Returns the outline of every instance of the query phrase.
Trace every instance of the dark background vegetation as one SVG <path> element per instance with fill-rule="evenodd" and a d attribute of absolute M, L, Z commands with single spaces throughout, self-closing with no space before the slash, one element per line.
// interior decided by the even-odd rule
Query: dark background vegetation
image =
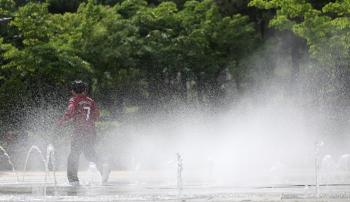
<path fill-rule="evenodd" d="M 349 106 L 350 85 L 349 62 L 350 34 L 349 5 L 346 1 L 294 0 L 177 0 L 170 1 L 156 0 L 55 0 L 40 1 L 0 0 L 0 137 L 4 140 L 15 131 L 20 134 L 29 129 L 26 123 L 40 111 L 59 109 L 63 112 L 69 95 L 68 86 L 72 80 L 81 79 L 88 82 L 90 86 L 90 95 L 100 104 L 105 120 L 120 120 L 129 112 L 144 114 L 160 111 L 170 112 L 178 106 L 202 106 L 210 110 L 215 110 L 240 99 L 245 95 L 269 82 L 271 78 L 277 78 L 276 82 L 290 94 L 300 98 L 311 95 L 308 104 L 314 107 L 327 105 L 341 108 Z"/>

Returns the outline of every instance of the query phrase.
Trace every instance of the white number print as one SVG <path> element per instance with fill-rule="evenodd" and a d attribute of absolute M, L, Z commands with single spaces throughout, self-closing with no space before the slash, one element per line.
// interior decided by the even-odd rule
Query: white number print
<path fill-rule="evenodd" d="M 83 107 L 84 110 L 87 110 L 86 117 L 87 122 L 90 118 L 90 116 L 91 108 L 89 107 Z"/>

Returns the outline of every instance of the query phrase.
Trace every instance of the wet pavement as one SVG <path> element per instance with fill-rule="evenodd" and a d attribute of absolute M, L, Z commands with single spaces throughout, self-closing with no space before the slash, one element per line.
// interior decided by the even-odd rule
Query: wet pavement
<path fill-rule="evenodd" d="M 19 173 L 19 181 L 16 180 L 16 176 L 12 173 L 8 172 L 0 172 L 0 201 L 86 201 L 179 201 L 183 202 L 188 201 L 290 201 L 350 201 L 350 185 L 344 184 L 337 184 L 321 185 L 319 191 L 319 196 L 316 195 L 315 188 L 312 184 L 307 185 L 297 184 L 270 184 L 250 185 L 240 186 L 219 184 L 212 182 L 205 182 L 197 180 L 184 181 L 183 191 L 177 189 L 176 179 L 162 177 L 153 172 L 145 172 L 136 174 L 131 172 L 112 172 L 109 183 L 105 185 L 91 184 L 87 181 L 88 177 L 86 172 L 80 172 L 81 186 L 73 187 L 67 184 L 65 172 L 60 172 L 56 173 L 57 184 L 55 185 L 52 173 L 48 176 L 48 183 L 44 183 L 45 173 L 41 172 L 28 172 L 22 181 L 22 173 Z"/>

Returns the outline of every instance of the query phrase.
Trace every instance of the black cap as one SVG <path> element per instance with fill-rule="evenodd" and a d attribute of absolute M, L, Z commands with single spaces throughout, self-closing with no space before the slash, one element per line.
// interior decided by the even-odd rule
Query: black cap
<path fill-rule="evenodd" d="M 84 82 L 80 80 L 76 80 L 72 82 L 71 85 L 71 90 L 75 91 L 74 92 L 79 94 L 85 92 L 87 89 L 87 84 Z"/>

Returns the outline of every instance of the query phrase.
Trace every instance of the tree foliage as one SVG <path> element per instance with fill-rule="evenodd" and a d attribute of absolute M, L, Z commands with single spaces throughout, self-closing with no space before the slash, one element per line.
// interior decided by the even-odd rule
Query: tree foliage
<path fill-rule="evenodd" d="M 305 40 L 308 47 L 308 52 L 314 61 L 312 66 L 314 79 L 319 79 L 324 77 L 319 83 L 318 97 L 320 97 L 324 100 L 335 100 L 335 103 L 346 103 L 350 100 L 350 96 L 347 92 L 350 90 L 349 69 L 349 60 L 350 42 L 349 27 L 350 23 L 349 14 L 349 0 L 324 1 L 291 0 L 252 0 L 249 5 L 262 9 L 275 10 L 276 14 L 270 22 L 270 26 L 280 30 L 290 30 L 297 36 Z M 322 74 L 327 76 L 321 76 Z"/>
<path fill-rule="evenodd" d="M 218 79 L 223 72 L 242 68 L 239 63 L 253 48 L 257 38 L 254 27 L 247 16 L 241 14 L 223 15 L 213 0 L 177 2 L 149 2 L 142 0 L 126 0 L 118 2 L 82 1 L 60 1 L 52 0 L 44 2 L 39 1 L 17 2 L 10 0 L 1 0 L 0 16 L 11 18 L 0 29 L 2 38 L 0 38 L 1 55 L 0 59 L 1 65 L 0 90 L 5 93 L 9 88 L 11 82 L 23 83 L 28 91 L 22 96 L 34 101 L 30 106 L 52 105 L 47 95 L 56 94 L 51 100 L 62 97 L 64 91 L 71 80 L 80 79 L 88 81 L 92 85 L 91 92 L 110 113 L 116 117 L 126 103 L 153 108 L 158 108 L 174 101 L 188 102 L 189 93 L 196 93 L 192 95 L 200 102 L 205 102 L 216 96 L 221 84 Z"/>
<path fill-rule="evenodd" d="M 250 6 L 255 6 L 264 9 L 277 9 L 275 17 L 271 20 L 270 25 L 282 30 L 285 29 L 291 30 L 300 37 L 304 38 L 307 42 L 311 56 L 326 63 L 342 60 L 349 60 L 349 23 L 350 21 L 348 17 L 349 13 L 349 2 L 346 0 L 341 0 L 334 2 L 330 2 L 320 7 L 319 4 L 303 0 L 254 0 L 250 2 Z"/>

